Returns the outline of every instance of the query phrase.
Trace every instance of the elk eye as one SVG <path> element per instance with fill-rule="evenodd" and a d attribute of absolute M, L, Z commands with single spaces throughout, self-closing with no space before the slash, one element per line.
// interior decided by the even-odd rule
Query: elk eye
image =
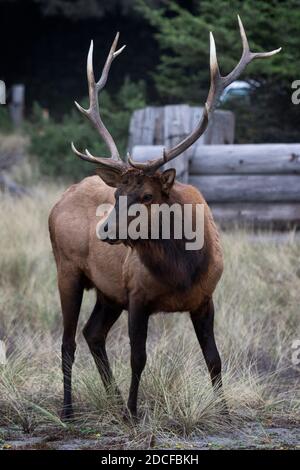
<path fill-rule="evenodd" d="M 146 193 L 142 198 L 142 202 L 147 203 L 151 202 L 153 197 L 152 194 L 148 193 Z"/>

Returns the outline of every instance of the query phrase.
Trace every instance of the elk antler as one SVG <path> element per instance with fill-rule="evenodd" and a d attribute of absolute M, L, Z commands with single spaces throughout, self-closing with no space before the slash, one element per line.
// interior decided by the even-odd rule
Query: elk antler
<path fill-rule="evenodd" d="M 202 115 L 198 124 L 192 133 L 174 147 L 168 150 L 164 149 L 163 156 L 155 160 L 151 160 L 147 162 L 135 162 L 128 156 L 128 161 L 131 166 L 152 173 L 165 163 L 172 160 L 187 149 L 203 134 L 207 127 L 210 116 L 213 112 L 216 105 L 221 94 L 226 87 L 238 78 L 245 68 L 253 59 L 269 57 L 279 52 L 281 48 L 265 53 L 255 53 L 251 52 L 249 46 L 247 38 L 241 19 L 238 14 L 238 19 L 243 48 L 242 56 L 239 62 L 233 70 L 227 76 L 221 76 L 218 65 L 214 38 L 212 33 L 210 33 L 210 87 L 209 92 Z"/>
<path fill-rule="evenodd" d="M 92 123 L 103 139 L 110 151 L 112 157 L 108 158 L 95 157 L 86 149 L 84 154 L 77 150 L 73 142 L 71 145 L 73 152 L 82 159 L 99 165 L 103 167 L 112 167 L 118 170 L 122 169 L 125 165 L 120 156 L 114 140 L 102 121 L 99 108 L 98 93 L 104 88 L 112 62 L 123 50 L 126 46 L 125 45 L 116 51 L 119 35 L 119 31 L 115 37 L 108 55 L 107 59 L 103 68 L 101 76 L 98 82 L 95 81 L 93 66 L 93 41 L 91 41 L 90 47 L 87 60 L 87 75 L 89 94 L 89 106 L 88 110 L 80 106 L 75 100 L 75 104 L 79 111 L 83 113 Z"/>

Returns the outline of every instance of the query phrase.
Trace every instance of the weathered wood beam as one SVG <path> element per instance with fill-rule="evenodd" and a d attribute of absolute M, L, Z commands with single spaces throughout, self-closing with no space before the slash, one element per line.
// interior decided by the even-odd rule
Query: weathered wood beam
<path fill-rule="evenodd" d="M 190 162 L 190 174 L 230 174 L 300 174 L 300 144 L 251 144 L 247 145 L 211 145 L 199 146 L 195 149 L 195 153 Z"/>
<path fill-rule="evenodd" d="M 237 225 L 250 225 L 258 227 L 271 226 L 275 228 L 292 227 L 296 226 L 300 227 L 300 203 L 242 203 L 236 202 L 238 203 L 226 203 L 222 204 L 216 203 L 209 204 L 215 219 L 221 226 Z"/>
<path fill-rule="evenodd" d="M 208 202 L 255 202 L 259 201 L 266 202 L 300 202 L 300 175 L 207 175 L 200 175 L 202 176 L 191 175 L 189 178 L 189 183 L 195 186 L 201 191 Z"/>

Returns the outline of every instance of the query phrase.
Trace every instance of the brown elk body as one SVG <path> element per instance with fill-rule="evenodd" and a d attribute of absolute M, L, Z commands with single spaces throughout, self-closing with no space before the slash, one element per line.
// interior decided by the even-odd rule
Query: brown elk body
<path fill-rule="evenodd" d="M 64 396 L 63 419 L 72 417 L 71 374 L 76 345 L 75 337 L 84 289 L 95 288 L 97 295 L 95 307 L 83 331 L 106 389 L 114 388 L 119 393 L 111 372 L 105 346 L 107 334 L 124 309 L 128 310 L 128 318 L 132 373 L 128 404 L 130 415 L 136 416 L 139 381 L 146 362 L 146 344 L 148 320 L 150 315 L 156 312 L 189 312 L 200 345 L 215 389 L 222 390 L 221 361 L 215 342 L 213 329 L 214 311 L 212 296 L 223 271 L 223 259 L 218 233 L 209 208 L 200 192 L 193 187 L 175 181 L 176 171 L 171 169 L 159 173 L 159 167 L 181 153 L 199 138 L 207 126 L 209 118 L 221 93 L 228 84 L 235 80 L 251 59 L 273 55 L 276 51 L 268 53 L 251 53 L 242 24 L 239 18 L 240 29 L 243 45 L 243 54 L 238 66 L 228 75 L 222 78 L 218 68 L 213 38 L 211 34 L 211 86 L 203 115 L 196 129 L 185 140 L 156 160 L 145 163 L 137 163 L 128 158 L 128 163 L 124 163 L 120 158 L 114 141 L 102 122 L 99 111 L 98 93 L 105 85 L 111 62 L 123 49 L 116 50 L 118 34 L 113 44 L 99 81 L 95 83 L 92 64 L 92 44 L 88 58 L 88 74 L 90 106 L 86 111 L 76 103 L 77 107 L 88 117 L 104 139 L 111 153 L 111 158 L 94 157 L 86 150 L 85 154 L 73 149 L 82 159 L 98 164 L 98 175 L 86 178 L 81 182 L 70 187 L 51 211 L 49 222 L 50 235 L 57 266 L 58 281 L 63 317 L 62 366 L 64 378 Z M 204 206 L 204 243 L 201 249 L 188 252 L 181 241 L 173 238 L 153 240 L 108 238 L 105 242 L 98 239 L 96 229 L 99 219 L 96 214 L 99 205 L 110 203 L 117 209 L 120 196 L 127 196 L 129 205 L 138 202 L 150 208 L 154 204 L 188 204 Z"/>

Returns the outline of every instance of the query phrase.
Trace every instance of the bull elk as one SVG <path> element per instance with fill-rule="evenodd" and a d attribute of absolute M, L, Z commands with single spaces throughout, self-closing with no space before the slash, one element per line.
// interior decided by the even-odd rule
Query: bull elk
<path fill-rule="evenodd" d="M 221 360 L 216 346 L 213 327 L 214 315 L 213 294 L 223 271 L 222 251 L 217 230 L 210 210 L 203 196 L 195 187 L 175 181 L 176 172 L 173 168 L 160 172 L 160 167 L 175 158 L 191 146 L 204 132 L 220 96 L 224 89 L 235 80 L 253 59 L 269 57 L 277 53 L 280 49 L 265 53 L 254 53 L 250 51 L 243 25 L 238 16 L 239 26 L 243 49 L 240 61 L 228 75 L 222 76 L 219 70 L 214 39 L 210 32 L 210 87 L 206 103 L 199 124 L 185 139 L 170 149 L 164 151 L 161 157 L 144 163 L 133 161 L 129 155 L 126 163 L 121 159 L 114 140 L 102 121 L 99 108 L 98 95 L 105 85 L 112 62 L 123 50 L 125 46 L 116 50 L 119 33 L 115 37 L 99 80 L 95 81 L 93 69 L 93 41 L 90 46 L 87 62 L 87 73 L 89 96 L 89 109 L 84 109 L 75 101 L 77 107 L 91 122 L 105 142 L 110 152 L 110 158 L 95 157 L 86 149 L 84 153 L 77 150 L 72 142 L 72 149 L 81 159 L 98 165 L 97 175 L 86 178 L 68 189 L 51 211 L 49 222 L 50 235 L 57 267 L 58 282 L 63 318 L 62 367 L 64 382 L 64 400 L 62 416 L 66 420 L 72 417 L 71 375 L 76 346 L 75 337 L 84 289 L 94 288 L 96 292 L 96 303 L 83 332 L 107 392 L 112 388 L 119 393 L 112 374 L 105 347 L 107 334 L 124 309 L 128 310 L 128 324 L 131 352 L 131 366 L 132 372 L 127 411 L 131 417 L 137 417 L 137 401 L 140 378 L 146 363 L 146 341 L 149 316 L 157 312 L 189 312 L 193 326 L 206 362 L 214 390 L 222 394 Z M 128 208 L 135 203 L 141 203 L 149 210 L 153 204 L 202 204 L 204 208 L 204 244 L 201 249 L 191 252 L 186 251 L 181 241 L 174 238 L 153 240 L 109 237 L 105 240 L 99 240 L 96 235 L 96 209 L 100 204 L 111 203 L 118 212 L 120 196 L 127 196 Z"/>

